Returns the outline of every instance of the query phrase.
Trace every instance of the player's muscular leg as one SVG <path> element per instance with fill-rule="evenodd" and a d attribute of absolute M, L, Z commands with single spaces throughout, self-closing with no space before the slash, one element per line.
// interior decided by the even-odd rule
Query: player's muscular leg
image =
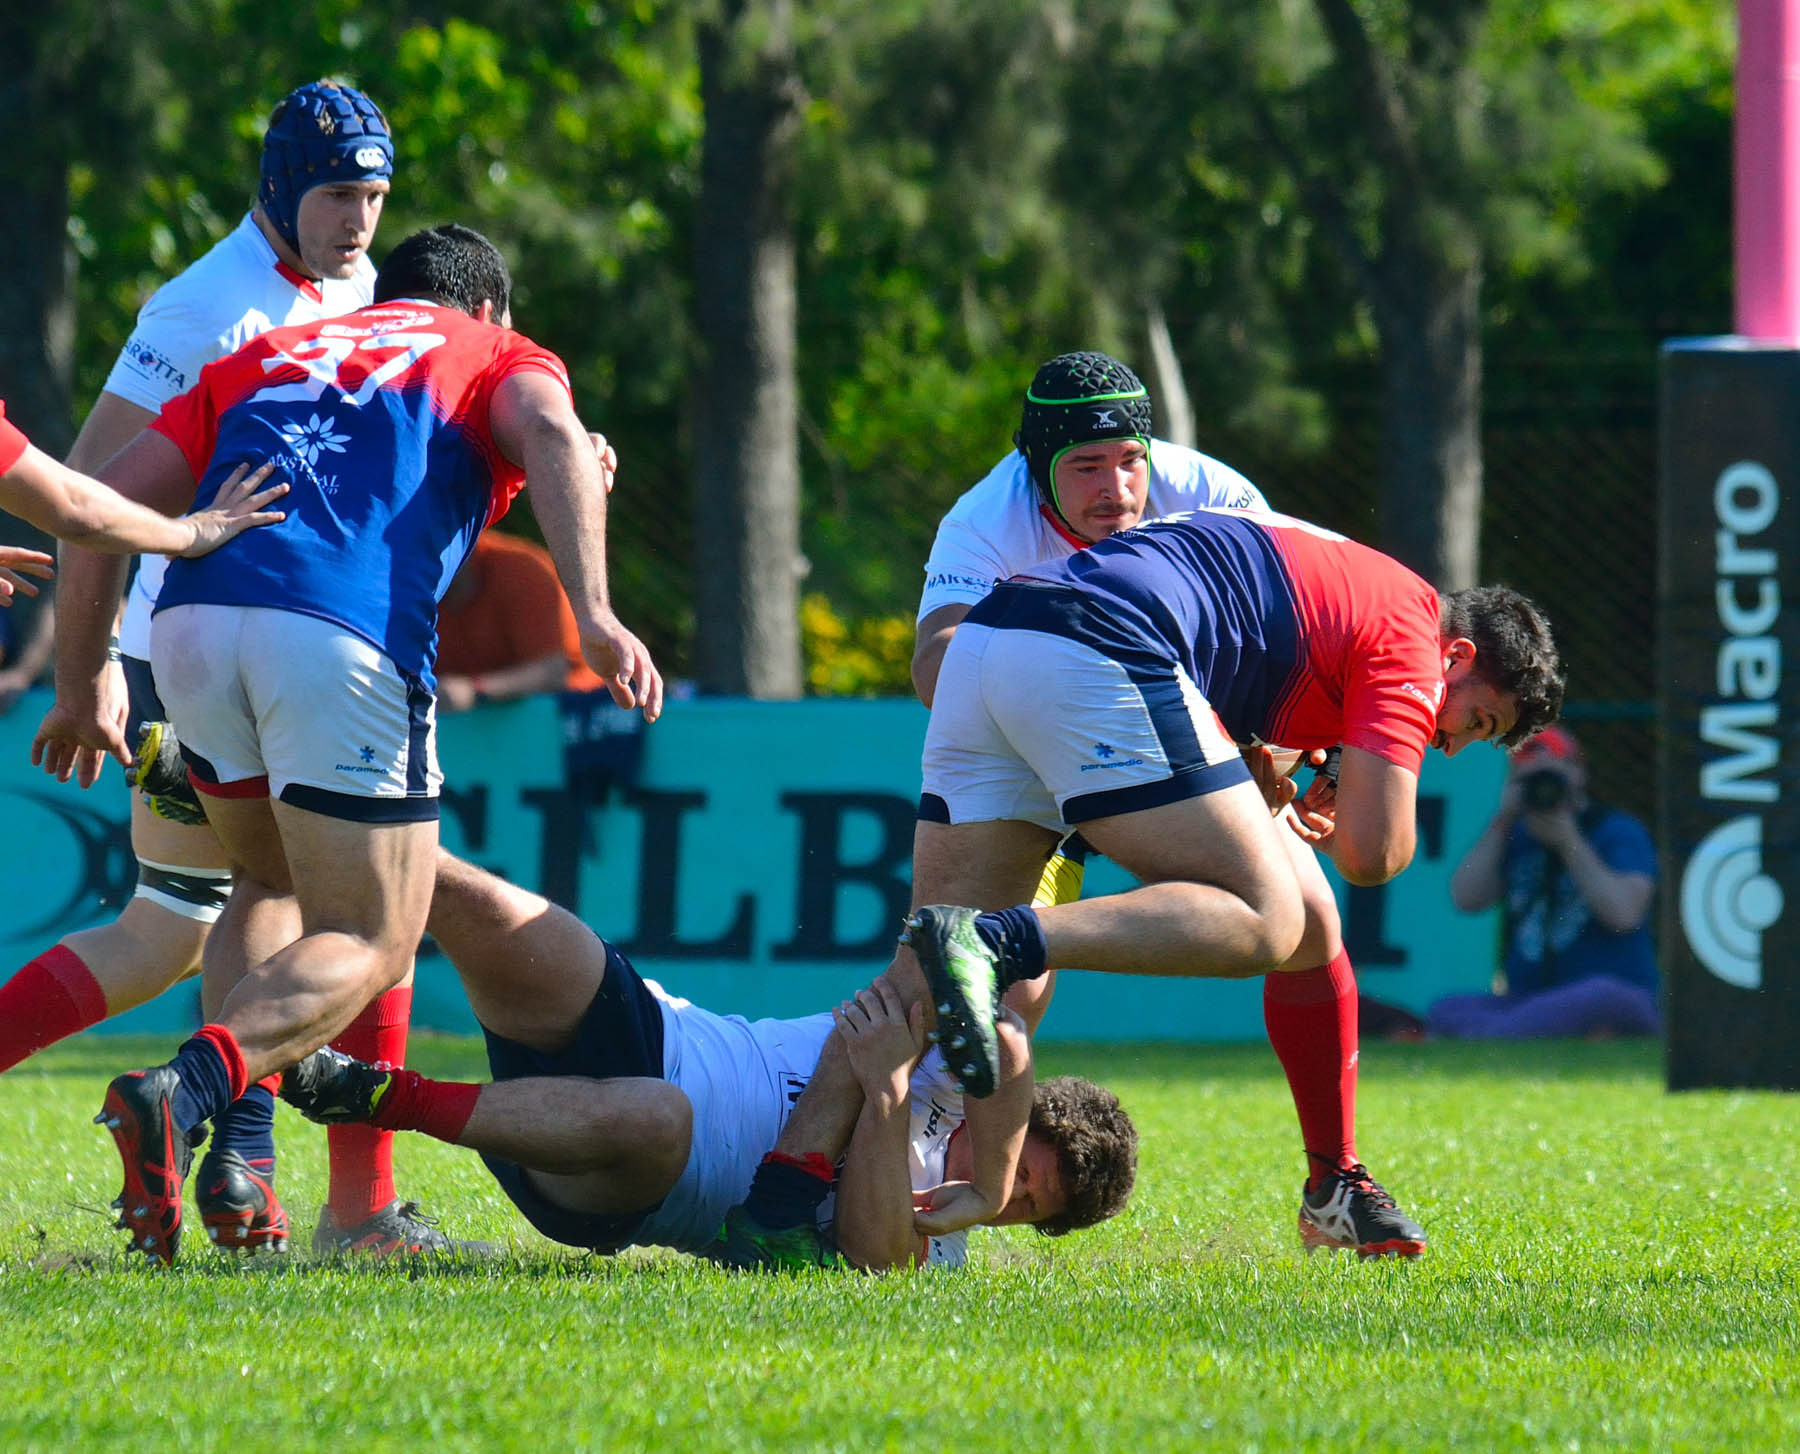
<path fill-rule="evenodd" d="M 427 929 L 459 973 L 476 1018 L 495 1033 L 540 1051 L 553 1052 L 567 1048 L 604 978 L 605 950 L 599 938 L 576 917 L 546 899 L 440 850 Z"/>
<path fill-rule="evenodd" d="M 212 820 L 241 878 L 278 892 L 283 871 L 289 877 L 301 919 L 301 937 L 255 967 L 225 999 L 218 1018 L 238 1039 L 251 1081 L 285 1067 L 342 1032 L 371 998 L 402 980 L 427 919 L 437 847 L 437 822 L 370 825 L 345 821 L 276 802 L 220 799 Z M 274 846 L 254 834 L 270 813 L 279 835 Z"/>
<path fill-rule="evenodd" d="M 1300 886 L 1305 915 L 1305 925 L 1298 950 L 1278 967 L 1282 970 L 1307 971 L 1329 963 L 1343 951 L 1341 918 L 1335 898 L 1315 850 L 1291 833 L 1283 831 L 1282 836 Z"/>
<path fill-rule="evenodd" d="M 675 1185 L 687 1163 L 692 1139 L 692 1107 L 685 1094 L 665 1080 L 642 1078 L 594 1080 L 573 1076 L 502 1081 L 485 1086 L 456 1144 L 525 1166 L 535 1187 L 550 1200 L 572 1210 L 597 1213 L 632 1212 L 654 1205 Z"/>
<path fill-rule="evenodd" d="M 1082 833 L 1094 847 L 1141 880 L 1143 886 L 1125 893 L 1039 910 L 1052 964 L 1113 972 L 1189 976 L 1236 977 L 1264 973 L 1294 955 L 1305 927 L 1305 910 L 1297 873 L 1259 791 L 1245 782 L 1188 800 L 1082 824 Z"/>

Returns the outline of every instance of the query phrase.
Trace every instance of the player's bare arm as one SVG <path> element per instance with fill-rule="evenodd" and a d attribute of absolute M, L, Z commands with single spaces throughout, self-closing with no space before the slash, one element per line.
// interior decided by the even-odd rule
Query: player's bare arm
<path fill-rule="evenodd" d="M 65 461 L 72 468 L 97 477 L 109 461 L 136 438 L 156 417 L 153 411 L 128 401 L 103 389 L 98 395 Z"/>
<path fill-rule="evenodd" d="M 923 704 L 930 707 L 934 698 L 937 680 L 945 652 L 958 626 L 973 607 L 963 603 L 953 603 L 928 612 L 918 623 L 914 656 L 911 665 L 911 675 L 917 695 Z"/>
<path fill-rule="evenodd" d="M 863 1093 L 863 1104 L 836 1182 L 835 1229 L 839 1249 L 856 1267 L 877 1272 L 919 1261 L 923 1245 L 913 1226 L 913 1197 L 908 1154 L 910 1129 L 909 1094 L 911 1073 L 925 1048 L 922 1005 L 915 1001 L 908 1009 L 884 977 L 833 1011 L 835 1027 Z"/>
<path fill-rule="evenodd" d="M 1335 865 L 1349 884 L 1371 886 L 1388 882 L 1410 864 L 1416 845 L 1417 774 L 1360 747 L 1344 746 L 1336 794 L 1335 831 L 1325 846 Z"/>
<path fill-rule="evenodd" d="M 30 445 L 18 463 L 0 479 L 0 506 L 69 544 L 111 553 L 197 556 L 217 548 L 246 528 L 277 522 L 282 516 L 261 507 L 287 491 L 284 483 L 261 489 L 273 467 L 266 464 L 255 470 L 242 465 L 225 484 L 213 509 L 177 519 L 134 503 L 95 479 L 66 467 Z"/>
<path fill-rule="evenodd" d="M 914 1226 L 922 1236 L 940 1236 L 995 1219 L 1009 1202 L 1028 1127 L 1035 1083 L 1029 1037 L 1019 1017 L 1003 1007 L 995 1025 L 999 1051 L 1000 1080 L 993 1096 L 965 1101 L 966 1127 L 972 1150 L 972 1175 L 967 1183 L 949 1182 L 934 1191 L 929 1205 L 915 1213 Z"/>
<path fill-rule="evenodd" d="M 494 437 L 507 458 L 524 469 L 535 512 L 578 623 L 584 656 L 621 707 L 640 707 L 649 722 L 661 715 L 663 681 L 645 645 L 618 620 L 610 604 L 606 563 L 606 499 L 611 447 L 598 450 L 576 416 L 563 386 L 549 375 L 527 369 L 508 376 L 495 391 L 490 416 Z"/>

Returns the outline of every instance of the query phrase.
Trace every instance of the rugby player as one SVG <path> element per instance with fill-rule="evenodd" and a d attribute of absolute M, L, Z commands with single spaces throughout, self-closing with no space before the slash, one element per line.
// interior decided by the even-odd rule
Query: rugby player
<path fill-rule="evenodd" d="M 1556 718 L 1564 686 L 1549 626 L 1530 601 L 1500 586 L 1444 594 L 1381 553 L 1294 518 L 1255 512 L 1202 511 L 1146 524 L 1000 584 L 965 618 L 945 658 L 926 741 L 913 878 L 918 912 L 891 973 L 926 974 L 952 1068 L 978 1098 L 1003 1081 L 993 1029 L 999 995 L 1056 967 L 1154 975 L 1239 977 L 1279 970 L 1317 928 L 1280 815 L 1294 788 L 1254 774 L 1239 746 L 1275 742 L 1306 752 L 1343 744 L 1338 783 L 1315 780 L 1302 807 L 1338 870 L 1351 884 L 1382 884 L 1404 869 L 1414 853 L 1417 776 L 1427 747 L 1453 755 L 1476 740 L 1515 745 Z M 1139 880 L 1142 887 L 1084 902 L 1035 907 L 1028 902 L 1045 854 L 1071 825 Z M 1007 1183 L 999 1171 L 954 1216 L 978 1216 Z M 976 1143 L 998 1159 L 1016 1125 Z M 969 906 L 1004 901 L 1009 886 L 1014 907 L 987 914 Z M 959 899 L 943 890 L 973 885 L 985 891 Z"/>
<path fill-rule="evenodd" d="M 198 378 L 203 367 L 273 327 L 334 317 L 370 303 L 375 273 L 368 256 L 392 182 L 393 148 L 388 122 L 372 100 L 352 87 L 319 80 L 294 89 L 274 108 L 264 137 L 255 203 L 231 233 L 147 300 L 70 453 L 72 466 L 96 472 Z M 123 715 L 122 740 L 135 755 L 130 835 L 138 863 L 135 893 L 113 923 L 72 933 L 0 985 L 0 1072 L 69 1034 L 144 1003 L 199 969 L 205 940 L 231 889 L 230 864 L 185 776 L 150 669 L 150 621 L 166 565 L 159 554 L 140 560 L 119 626 L 121 663 L 100 682 L 108 721 Z M 274 1191 L 273 1087 L 258 1084 L 214 1123 L 212 1143 L 202 1164 L 195 1194 L 207 1233 L 221 1246 L 245 1250 L 281 1247 L 289 1234 L 288 1217 Z M 452 1241 L 397 1194 L 390 1137 L 352 1126 L 329 1134 L 330 1185 L 313 1245 L 378 1252 L 446 1250 Z M 341 1038 L 344 1050 L 398 1062 L 404 1059 L 411 1004 L 411 977 L 372 1001 Z M 65 705 L 45 719 L 49 736 L 67 727 Z"/>
<path fill-rule="evenodd" d="M 957 627 L 994 584 L 1047 559 L 1059 559 L 1147 520 L 1200 508 L 1268 509 L 1264 496 L 1246 477 L 1215 459 L 1153 437 L 1153 408 L 1148 392 L 1130 367 L 1101 352 L 1058 355 L 1041 366 L 1027 390 L 1015 449 L 945 514 L 926 564 L 912 672 L 922 702 L 931 705 L 943 656 Z M 1289 845 L 1309 911 L 1309 928 L 1292 961 L 1263 980 L 1264 1026 L 1289 1083 L 1307 1164 L 1297 1221 L 1303 1246 L 1415 1256 L 1425 1251 L 1426 1234 L 1363 1165 L 1356 1145 L 1355 1102 L 1359 1057 L 1357 986 L 1333 892 L 1313 852 Z M 1078 835 L 1070 851 L 1054 855 L 1041 882 L 1037 902 L 1068 902 L 1079 895 L 1082 869 Z M 1032 1018 L 1032 1001 L 1052 994 L 1053 973 L 1017 989 L 1009 1002 Z"/>
<path fill-rule="evenodd" d="M 374 1067 L 322 1049 L 285 1076 L 282 1096 L 325 1124 L 349 1120 L 420 1132 L 476 1151 L 527 1221 L 554 1241 L 607 1254 L 635 1244 L 706 1254 L 728 1209 L 743 1196 L 762 1149 L 772 1146 L 823 1045 L 836 1036 L 846 1043 L 864 1096 L 837 1178 L 835 1204 L 819 1209 L 816 1236 L 801 1243 L 781 1267 L 848 1264 L 872 1271 L 907 1265 L 962 1265 L 967 1254 L 967 1231 L 926 1238 L 913 1228 L 914 1201 L 970 1173 L 961 1101 L 936 1050 L 926 1049 L 919 1004 L 906 1005 L 881 981 L 828 1015 L 754 1022 L 705 1010 L 640 977 L 621 952 L 544 898 L 441 852 L 428 930 L 456 968 L 486 1036 L 493 1081 L 486 1084 L 435 1081 L 409 1070 Z M 1092 1225 L 1121 1210 L 1134 1180 L 1136 1133 L 1114 1096 L 1089 1082 L 1063 1077 L 1038 1085 L 1029 1097 L 1029 1129 L 1012 1197 L 988 1222 L 1033 1224 L 1050 1236 Z"/>
<path fill-rule="evenodd" d="M 174 1260 L 191 1137 L 253 1085 L 340 1033 L 369 1001 L 405 976 L 429 906 L 436 845 L 438 784 L 430 688 L 436 600 L 479 534 L 530 479 L 536 511 L 577 616 L 584 653 L 619 704 L 659 714 L 662 680 L 646 650 L 612 613 L 606 589 L 604 462 L 575 416 L 562 363 L 509 328 L 510 278 L 500 254 L 479 234 L 451 225 L 412 235 L 388 256 L 372 306 L 338 319 L 273 330 L 204 372 L 106 471 L 124 493 L 171 511 L 207 498 L 230 461 L 272 455 L 294 486 L 283 530 L 240 538 L 215 565 L 173 562 L 158 600 L 151 643 L 158 687 L 237 883 L 204 954 L 214 1017 L 169 1064 L 115 1078 L 102 1113 L 124 1159 L 123 1223 L 148 1258 Z M 48 745 L 57 769 L 103 734 L 95 712 L 106 625 L 97 608 L 118 598 L 119 572 L 84 556 L 58 692 L 81 704 L 74 729 Z"/>
<path fill-rule="evenodd" d="M 1155 438 L 1149 393 L 1129 366 L 1100 352 L 1062 354 L 1040 367 L 1027 390 L 1014 450 L 956 502 L 940 525 L 926 568 L 912 672 L 921 701 L 932 706 L 944 655 L 961 624 L 994 586 L 1042 560 L 1062 559 L 1146 520 L 1199 508 L 1268 509 L 1260 491 L 1245 477 L 1214 459 Z M 1297 1110 L 1308 1169 L 1297 1216 L 1305 1248 L 1352 1248 L 1364 1255 L 1421 1255 L 1427 1235 L 1362 1164 L 1355 1142 L 1355 1098 L 1358 1060 L 1357 991 L 1333 893 L 1310 846 L 1319 835 L 1295 818 L 1296 833 L 1285 845 L 1306 902 L 1307 930 L 1282 972 L 1264 977 L 1264 1019 Z M 1073 901 L 1080 893 L 1084 845 L 1077 833 L 1051 853 L 1032 902 L 1041 906 Z M 1017 897 L 1009 879 L 981 880 L 973 863 L 962 863 L 959 878 L 939 884 L 939 893 L 960 902 L 1000 909 Z M 783 1152 L 799 1155 L 811 1141 L 839 1134 L 833 1119 L 804 1102 L 784 1135 Z M 1056 975 L 1051 972 L 1013 987 L 1006 1001 L 1034 1030 L 1048 1006 Z M 1290 794 L 1266 745 L 1246 746 L 1246 764 L 1271 793 Z M 779 1213 L 758 1183 L 747 1211 L 775 1247 L 781 1244 Z M 818 1076 L 822 1106 L 839 1105 L 848 1070 L 829 1051 Z M 791 1173 L 773 1166 L 763 1179 L 791 1185 Z M 914 907 L 931 902 L 915 884 Z"/>

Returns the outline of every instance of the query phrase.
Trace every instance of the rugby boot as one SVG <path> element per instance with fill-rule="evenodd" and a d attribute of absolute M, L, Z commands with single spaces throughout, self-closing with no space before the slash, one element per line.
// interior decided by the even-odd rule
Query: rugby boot
<path fill-rule="evenodd" d="M 453 1238 L 439 1229 L 436 1218 L 424 1212 L 417 1203 L 396 1198 L 363 1222 L 342 1229 L 335 1224 L 328 1205 L 322 1208 L 312 1244 L 315 1255 L 328 1257 L 358 1254 L 378 1257 L 436 1255 L 484 1258 L 496 1255 L 499 1249 L 491 1242 Z"/>
<path fill-rule="evenodd" d="M 1327 1173 L 1312 1191 L 1304 1192 L 1297 1221 L 1302 1244 L 1308 1253 L 1323 1250 L 1353 1250 L 1362 1258 L 1390 1256 L 1418 1257 L 1426 1250 L 1426 1235 L 1422 1227 L 1405 1214 L 1361 1163 Z"/>
<path fill-rule="evenodd" d="M 274 1191 L 274 1172 L 261 1173 L 236 1152 L 215 1147 L 200 1161 L 195 1186 L 195 1198 L 201 1221 L 212 1243 L 222 1250 L 250 1252 L 285 1252 L 289 1237 L 289 1219 Z"/>
<path fill-rule="evenodd" d="M 981 1099 L 993 1094 L 1000 1078 L 999 1043 L 996 1029 L 1001 990 L 996 953 L 985 944 L 975 928 L 976 909 L 935 904 L 923 907 L 907 918 L 900 942 L 912 947 L 927 980 L 936 1016 L 935 1038 L 947 1064 L 966 1095 Z"/>
<path fill-rule="evenodd" d="M 164 1066 L 119 1075 L 108 1086 L 102 1110 L 93 1120 L 109 1130 L 123 1159 L 124 1189 L 115 1205 L 121 1214 L 117 1225 L 132 1234 L 128 1250 L 140 1253 L 152 1264 L 171 1265 L 177 1256 L 182 1230 L 182 1192 L 192 1161 L 192 1144 L 171 1117 L 170 1098 L 181 1080 L 174 1069 Z"/>
<path fill-rule="evenodd" d="M 381 1099 L 393 1081 L 391 1069 L 370 1065 L 326 1046 L 310 1054 L 282 1075 L 279 1096 L 313 1122 L 326 1125 L 370 1122 Z"/>
<path fill-rule="evenodd" d="M 144 794 L 153 813 L 167 820 L 188 825 L 206 823 L 204 810 L 189 778 L 177 735 L 171 723 L 164 721 L 146 722 L 133 749 L 133 762 L 126 774 L 131 785 Z"/>
<path fill-rule="evenodd" d="M 821 1268 L 843 1268 L 849 1265 L 816 1225 L 809 1223 L 778 1229 L 767 1228 L 750 1216 L 742 1205 L 731 1207 L 714 1239 L 700 1254 L 719 1265 L 738 1270 L 793 1272 Z"/>

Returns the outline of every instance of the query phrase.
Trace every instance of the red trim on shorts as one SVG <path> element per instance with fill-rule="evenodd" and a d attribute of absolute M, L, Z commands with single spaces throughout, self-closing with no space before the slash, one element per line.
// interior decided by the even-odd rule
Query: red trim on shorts
<path fill-rule="evenodd" d="M 314 303 L 323 301 L 322 289 L 317 281 L 306 277 L 278 258 L 275 263 L 275 270 L 303 296 Z"/>
<path fill-rule="evenodd" d="M 190 783 L 197 793 L 207 796 L 229 799 L 267 798 L 271 794 L 267 775 L 225 783 L 209 782 L 195 774 L 190 767 L 188 775 Z"/>

